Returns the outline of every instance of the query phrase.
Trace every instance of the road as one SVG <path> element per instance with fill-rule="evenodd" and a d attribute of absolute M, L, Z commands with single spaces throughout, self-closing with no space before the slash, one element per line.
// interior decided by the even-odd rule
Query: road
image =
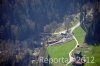
<path fill-rule="evenodd" d="M 76 25 L 69 29 L 70 30 L 72 30 L 70 32 L 72 33 L 74 29 L 78 27 L 79 25 L 80 27 L 80 23 L 79 21 Z M 67 30 L 62 31 L 53 33 L 53 35 L 57 34 L 66 33 Z"/>
<path fill-rule="evenodd" d="M 79 44 L 78 41 L 74 35 L 72 34 L 75 29 L 79 27 L 80 26 L 80 22 L 79 21 L 76 25 L 69 29 L 70 31 L 70 35 L 71 33 L 74 40 L 75 40 L 76 44 L 76 45 L 69 53 L 69 62 L 64 66 L 66 66 L 75 60 L 72 56 L 72 52 L 76 49 Z M 53 34 L 53 35 L 57 34 L 60 35 L 62 33 L 66 33 L 67 30 L 65 30 L 60 32 L 54 33 Z M 64 39 L 63 39 L 58 42 L 64 41 Z"/>
<path fill-rule="evenodd" d="M 72 56 L 72 52 L 76 49 L 79 44 L 78 41 L 74 35 L 73 36 L 74 41 L 75 39 L 76 45 L 69 53 L 69 61 L 66 65 L 66 66 L 75 60 L 74 59 Z M 80 22 L 78 23 L 73 27 L 71 29 L 71 33 L 78 27 L 80 26 Z"/>

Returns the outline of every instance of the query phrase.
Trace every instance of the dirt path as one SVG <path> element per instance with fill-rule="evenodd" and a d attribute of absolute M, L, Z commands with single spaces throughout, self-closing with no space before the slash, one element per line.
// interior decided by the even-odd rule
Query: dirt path
<path fill-rule="evenodd" d="M 69 61 L 66 65 L 66 66 L 71 63 L 74 59 L 72 56 L 72 52 L 76 49 L 79 44 L 78 41 L 74 35 L 73 36 L 74 41 L 75 39 L 76 45 L 69 53 Z M 72 33 L 76 28 L 80 26 L 80 22 L 78 23 L 73 27 L 71 29 L 71 35 Z"/>
<path fill-rule="evenodd" d="M 73 35 L 72 36 L 76 43 L 76 45 L 69 53 L 69 62 L 64 66 L 66 66 L 72 62 L 73 60 L 74 62 L 74 58 L 72 56 L 72 52 L 76 49 L 79 44 L 78 41 L 74 35 L 72 34 L 74 30 L 80 26 L 80 22 L 79 21 L 76 25 L 69 29 L 72 30 L 69 32 Z M 65 33 L 67 31 L 65 30 L 60 32 L 54 33 L 53 32 L 54 36 L 56 34 L 60 35 L 61 33 Z M 64 40 L 59 40 L 62 41 Z"/>

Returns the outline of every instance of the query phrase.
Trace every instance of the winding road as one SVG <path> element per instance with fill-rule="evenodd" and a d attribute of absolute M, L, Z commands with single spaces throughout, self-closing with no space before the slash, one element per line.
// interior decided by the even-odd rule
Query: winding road
<path fill-rule="evenodd" d="M 80 22 L 79 21 L 76 25 L 71 28 L 70 29 L 70 35 L 71 33 L 74 40 L 75 40 L 76 44 L 76 45 L 69 53 L 69 62 L 64 66 L 66 66 L 75 60 L 76 59 L 72 57 L 72 52 L 76 49 L 79 44 L 79 43 L 75 36 L 72 34 L 75 29 L 79 27 L 80 26 Z M 54 33 L 53 34 L 53 35 L 57 34 L 60 35 L 62 33 L 66 33 L 67 30 L 65 30 L 60 32 Z M 64 40 L 59 40 L 62 41 Z"/>
<path fill-rule="evenodd" d="M 66 66 L 75 60 L 74 59 L 72 56 L 72 52 L 76 49 L 79 44 L 78 41 L 74 35 L 73 36 L 74 41 L 75 39 L 76 45 L 69 53 L 69 61 L 66 65 Z M 79 22 L 73 27 L 72 27 L 70 32 L 72 35 L 72 33 L 76 28 L 80 26 L 80 22 Z"/>

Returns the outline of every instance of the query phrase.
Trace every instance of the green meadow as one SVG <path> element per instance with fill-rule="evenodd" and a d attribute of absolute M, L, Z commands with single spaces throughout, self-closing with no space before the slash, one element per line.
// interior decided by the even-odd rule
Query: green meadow
<path fill-rule="evenodd" d="M 70 56 L 68 55 L 71 50 L 73 49 L 76 44 L 74 40 L 71 41 L 66 43 L 65 43 L 61 45 L 53 46 L 49 46 L 48 48 L 48 52 L 50 56 L 50 57 L 54 59 L 55 58 L 59 58 L 57 59 L 62 58 L 68 58 Z M 59 63 L 53 63 L 53 66 L 59 66 L 60 65 L 61 66 L 65 64 L 66 63 L 61 63 L 63 62 Z"/>

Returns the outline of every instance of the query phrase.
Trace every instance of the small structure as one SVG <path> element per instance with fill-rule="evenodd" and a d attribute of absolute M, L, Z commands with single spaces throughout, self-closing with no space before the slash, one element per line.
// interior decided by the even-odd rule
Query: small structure
<path fill-rule="evenodd" d="M 71 64 L 74 66 L 84 66 L 85 63 L 83 59 L 81 58 L 83 57 L 81 52 L 79 51 L 78 51 L 74 54 L 75 58 L 75 61 Z"/>

